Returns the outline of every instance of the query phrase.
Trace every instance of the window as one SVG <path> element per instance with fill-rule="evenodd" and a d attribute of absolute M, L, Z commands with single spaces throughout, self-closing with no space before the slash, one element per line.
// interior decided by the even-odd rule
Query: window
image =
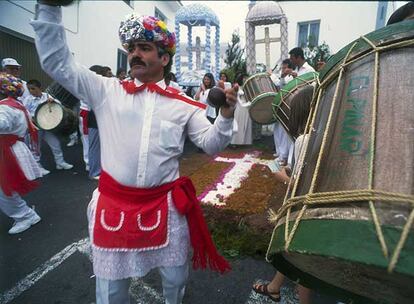
<path fill-rule="evenodd" d="M 167 18 L 166 17 L 157 7 L 155 7 L 155 11 L 154 16 L 159 19 L 165 22 Z"/>
<path fill-rule="evenodd" d="M 318 44 L 319 38 L 320 20 L 316 21 L 314 21 L 304 22 L 298 23 L 298 46 L 303 48 L 309 45 L 312 46 L 317 46 Z"/>
<path fill-rule="evenodd" d="M 375 29 L 378 29 L 384 27 L 386 22 L 386 17 L 388 2 L 383 2 L 379 1 L 378 3 L 377 16 L 376 21 L 376 25 Z"/>
<path fill-rule="evenodd" d="M 122 68 L 126 70 L 124 71 L 128 71 L 127 55 L 126 52 L 120 49 L 118 49 L 117 64 L 117 69 Z"/>

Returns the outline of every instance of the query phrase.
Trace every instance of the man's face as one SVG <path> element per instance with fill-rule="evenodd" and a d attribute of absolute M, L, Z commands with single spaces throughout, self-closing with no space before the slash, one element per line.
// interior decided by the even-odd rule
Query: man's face
<path fill-rule="evenodd" d="M 300 57 L 296 57 L 295 55 L 290 55 L 290 60 L 295 67 L 299 66 L 300 65 L 299 60 Z"/>
<path fill-rule="evenodd" d="M 220 80 L 221 80 L 225 82 L 227 82 L 227 78 L 226 74 L 220 74 Z"/>
<path fill-rule="evenodd" d="M 163 79 L 164 67 L 169 63 L 170 57 L 169 53 L 163 54 L 160 58 L 158 54 L 158 49 L 155 43 L 141 41 L 137 41 L 130 44 L 128 48 L 128 61 L 130 65 L 131 69 L 131 74 L 132 78 L 136 78 L 142 82 L 156 82 Z"/>
<path fill-rule="evenodd" d="M 16 66 L 8 65 L 7 67 L 6 65 L 4 69 L 6 73 L 14 76 L 15 77 L 20 78 L 21 72 L 21 68 L 20 66 Z"/>
<path fill-rule="evenodd" d="M 31 95 L 35 97 L 40 97 L 42 96 L 42 92 L 40 88 L 34 85 L 30 84 L 28 84 L 27 87 Z"/>

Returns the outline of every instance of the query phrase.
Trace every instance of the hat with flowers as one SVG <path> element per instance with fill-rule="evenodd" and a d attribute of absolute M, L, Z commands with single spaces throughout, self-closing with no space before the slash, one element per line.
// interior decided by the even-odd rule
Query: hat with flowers
<path fill-rule="evenodd" d="M 10 96 L 16 98 L 22 96 L 24 89 L 23 84 L 21 80 L 9 74 L 4 73 L 0 73 L 0 93 L 3 95 Z"/>
<path fill-rule="evenodd" d="M 161 20 L 152 16 L 138 16 L 134 13 L 127 16 L 125 20 L 121 22 L 119 30 L 119 38 L 124 48 L 127 49 L 129 44 L 133 41 L 137 40 L 141 40 L 149 42 L 153 42 L 168 52 L 172 57 L 175 53 L 176 49 L 176 38 L 174 33 L 169 31 L 165 23 Z"/>

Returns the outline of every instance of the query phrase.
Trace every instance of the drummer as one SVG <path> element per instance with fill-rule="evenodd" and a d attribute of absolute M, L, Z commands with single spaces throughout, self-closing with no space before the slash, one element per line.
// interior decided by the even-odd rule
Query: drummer
<path fill-rule="evenodd" d="M 295 78 L 306 73 L 313 72 L 315 72 L 314 68 L 307 63 L 304 57 L 304 53 L 303 49 L 299 47 L 295 47 L 289 51 L 290 59 L 290 60 L 295 67 L 295 69 L 293 70 L 288 70 L 287 73 L 293 77 Z"/>
<path fill-rule="evenodd" d="M 40 164 L 41 153 L 40 148 L 42 140 L 46 142 L 50 148 L 53 154 L 56 165 L 56 169 L 61 170 L 68 170 L 73 168 L 73 165 L 68 163 L 64 159 L 63 154 L 60 142 L 56 135 L 49 131 L 39 130 L 38 133 L 38 147 L 39 145 L 38 153 L 34 153 L 35 158 L 41 168 L 42 175 L 46 175 L 50 173 L 50 171 L 43 168 Z M 60 103 L 59 101 L 53 99 L 41 90 L 41 84 L 37 79 L 33 79 L 27 82 L 27 86 L 30 93 L 23 101 L 23 103 L 33 119 L 37 108 L 41 104 L 45 102 L 52 102 L 54 101 Z"/>

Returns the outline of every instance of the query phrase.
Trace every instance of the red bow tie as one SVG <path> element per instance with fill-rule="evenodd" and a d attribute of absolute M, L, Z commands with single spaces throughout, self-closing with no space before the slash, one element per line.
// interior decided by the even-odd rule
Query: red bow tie
<path fill-rule="evenodd" d="M 122 84 L 123 88 L 130 94 L 134 94 L 138 92 L 142 91 L 147 88 L 151 92 L 157 92 L 163 95 L 163 91 L 165 91 L 165 90 L 161 88 L 155 83 L 143 83 L 142 85 L 138 86 L 137 86 L 133 80 L 129 80 L 131 81 L 123 81 Z"/>

